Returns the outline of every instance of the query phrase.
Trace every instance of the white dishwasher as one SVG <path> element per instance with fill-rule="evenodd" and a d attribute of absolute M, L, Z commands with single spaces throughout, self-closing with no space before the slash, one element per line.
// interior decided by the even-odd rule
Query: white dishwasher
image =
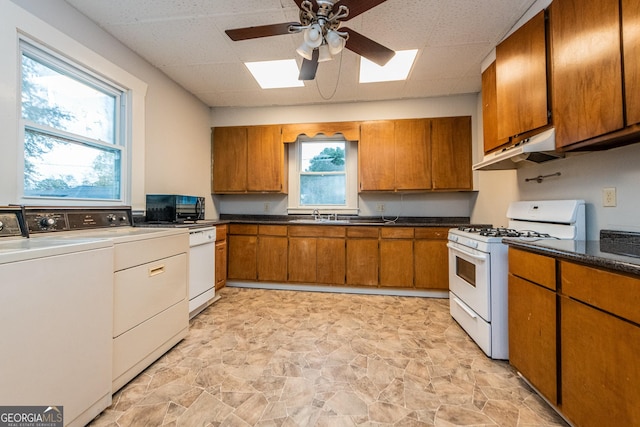
<path fill-rule="evenodd" d="M 189 306 L 190 318 L 192 318 L 203 310 L 212 303 L 215 297 L 215 251 L 216 227 L 205 227 L 203 228 L 190 228 L 189 235 L 189 244 L 190 248 L 189 257 Z"/>
<path fill-rule="evenodd" d="M 0 401 L 1 405 L 20 406 L 44 405 L 40 415 L 45 416 L 47 406 L 55 407 L 65 426 L 83 426 L 111 404 L 113 263 L 113 245 L 110 241 L 101 239 L 30 239 L 15 231 L 19 227 L 17 217 L 22 213 L 15 206 L 0 209 L 0 339 L 4 348 L 0 352 Z"/>

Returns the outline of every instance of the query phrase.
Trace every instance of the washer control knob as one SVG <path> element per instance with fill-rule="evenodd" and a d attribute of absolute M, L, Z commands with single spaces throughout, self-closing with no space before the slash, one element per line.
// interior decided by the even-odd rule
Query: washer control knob
<path fill-rule="evenodd" d="M 50 217 L 43 217 L 39 222 L 41 226 L 46 228 L 54 226 L 56 224 L 56 220 L 54 218 Z"/>

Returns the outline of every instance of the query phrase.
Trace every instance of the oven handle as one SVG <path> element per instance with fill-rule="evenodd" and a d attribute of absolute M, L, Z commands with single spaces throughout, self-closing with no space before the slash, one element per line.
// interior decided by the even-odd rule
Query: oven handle
<path fill-rule="evenodd" d="M 477 319 L 477 315 L 465 305 L 456 297 L 453 297 L 454 302 L 473 319 Z"/>
<path fill-rule="evenodd" d="M 477 255 L 463 250 L 460 248 L 455 246 L 450 243 L 447 243 L 447 247 L 452 250 L 455 251 L 459 252 L 474 259 L 482 261 L 486 261 L 486 256 L 481 255 Z"/>

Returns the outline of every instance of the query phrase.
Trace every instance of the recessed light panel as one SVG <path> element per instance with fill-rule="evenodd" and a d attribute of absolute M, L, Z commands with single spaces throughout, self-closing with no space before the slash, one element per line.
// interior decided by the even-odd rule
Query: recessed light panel
<path fill-rule="evenodd" d="M 361 56 L 360 69 L 360 83 L 366 83 L 392 81 L 406 80 L 413 64 L 418 50 L 413 50 L 397 51 L 394 57 L 384 66 L 380 66 Z"/>
<path fill-rule="evenodd" d="M 300 87 L 304 86 L 304 82 L 298 79 L 299 75 L 299 70 L 295 59 L 287 60 L 265 61 L 257 62 L 246 62 L 245 64 L 262 89 L 284 88 L 295 87 Z"/>

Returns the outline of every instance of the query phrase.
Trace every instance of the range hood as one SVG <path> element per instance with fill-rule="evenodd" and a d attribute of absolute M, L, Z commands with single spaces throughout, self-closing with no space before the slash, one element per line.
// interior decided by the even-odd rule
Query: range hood
<path fill-rule="evenodd" d="M 555 129 L 551 128 L 543 132 L 496 152 L 485 155 L 482 161 L 472 166 L 474 170 L 494 170 L 515 169 L 520 167 L 529 163 L 541 163 L 563 157 L 564 155 L 555 151 Z"/>

